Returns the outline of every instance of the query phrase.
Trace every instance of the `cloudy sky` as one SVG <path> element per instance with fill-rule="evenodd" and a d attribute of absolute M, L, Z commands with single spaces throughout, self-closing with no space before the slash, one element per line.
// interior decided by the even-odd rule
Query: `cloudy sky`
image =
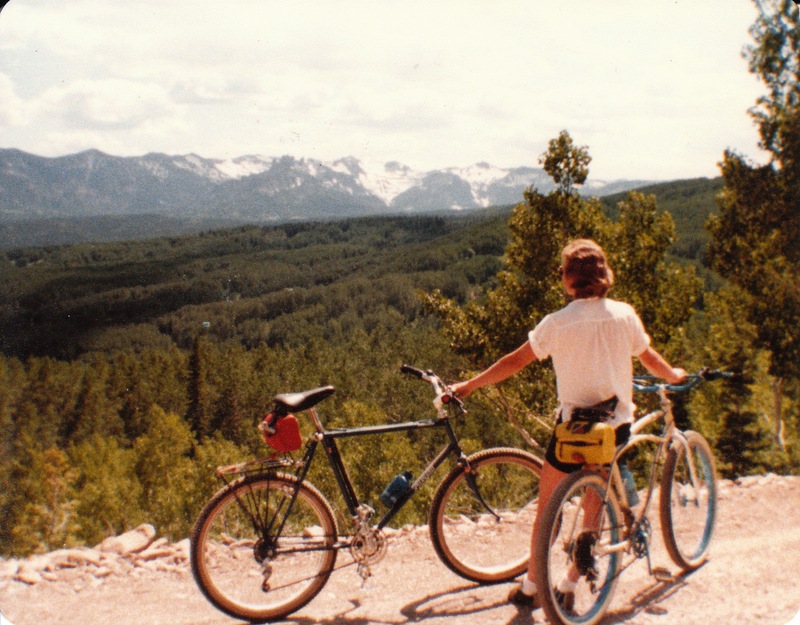
<path fill-rule="evenodd" d="M 499 167 L 535 166 L 548 141 L 566 128 L 576 143 L 590 148 L 590 178 L 663 180 L 719 175 L 717 164 L 728 147 L 761 162 L 756 130 L 747 112 L 763 90 L 740 55 L 757 12 L 751 0 L 234 0 L 227 2 L 201 0 L 11 0 L 0 13 L 0 148 L 16 148 L 43 156 L 57 156 L 94 148 L 122 157 L 158 152 L 224 159 L 251 154 L 290 155 L 328 161 L 347 156 L 378 162 L 398 161 L 420 171 L 486 162 Z"/>

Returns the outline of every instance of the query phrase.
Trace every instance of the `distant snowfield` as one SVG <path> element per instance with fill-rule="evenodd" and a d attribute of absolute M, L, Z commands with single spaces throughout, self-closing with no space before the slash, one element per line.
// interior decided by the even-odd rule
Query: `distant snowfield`
<path fill-rule="evenodd" d="M 305 167 L 309 175 L 316 176 L 324 169 L 351 176 L 357 180 L 363 188 L 381 199 L 388 205 L 394 198 L 416 186 L 431 172 L 420 172 L 398 162 L 383 163 L 346 157 L 335 161 L 322 162 L 308 159 L 296 159 L 295 164 Z M 491 202 L 485 191 L 491 184 L 501 181 L 531 184 L 541 177 L 520 175 L 517 170 L 499 168 L 486 163 L 479 163 L 468 167 L 453 167 L 435 171 L 458 177 L 468 183 L 477 204 L 487 208 Z M 278 158 L 259 155 L 244 156 L 215 162 L 212 173 L 208 168 L 208 159 L 194 158 L 190 155 L 175 161 L 185 167 L 188 161 L 195 166 L 194 171 L 211 179 L 239 179 L 262 173 L 271 169 Z"/>

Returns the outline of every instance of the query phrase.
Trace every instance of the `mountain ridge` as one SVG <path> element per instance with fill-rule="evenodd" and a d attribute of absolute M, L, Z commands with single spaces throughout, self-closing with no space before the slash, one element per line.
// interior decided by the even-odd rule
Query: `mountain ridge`
<path fill-rule="evenodd" d="M 209 159 L 192 153 L 180 156 L 152 153 L 137 157 L 118 157 L 93 149 L 66 156 L 41 157 L 15 149 L 0 149 L 0 223 L 42 219 L 153 214 L 170 217 L 270 222 L 457 210 L 472 210 L 519 203 L 524 190 L 532 186 L 545 194 L 555 187 L 544 170 L 532 167 L 500 168 L 486 163 L 419 172 L 397 161 L 376 163 L 349 156 L 331 162 L 285 155 L 278 157 L 249 155 L 228 159 Z M 589 181 L 583 194 L 602 196 L 643 186 L 654 181 Z"/>

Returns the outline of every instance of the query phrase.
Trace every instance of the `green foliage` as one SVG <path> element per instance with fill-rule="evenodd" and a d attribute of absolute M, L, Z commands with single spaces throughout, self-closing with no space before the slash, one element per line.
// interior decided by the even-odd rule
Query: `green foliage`
<path fill-rule="evenodd" d="M 77 502 L 74 498 L 75 471 L 70 467 L 66 454 L 53 446 L 40 452 L 34 445 L 28 445 L 26 454 L 22 455 L 17 462 L 19 470 L 17 475 L 27 474 L 25 484 L 16 503 L 15 524 L 11 531 L 11 538 L 15 549 L 22 552 L 33 551 L 44 551 L 73 546 L 77 520 L 75 512 Z"/>
<path fill-rule="evenodd" d="M 293 224 L 271 227 L 249 227 L 178 238 L 167 238 L 144 242 L 56 247 L 6 252 L 4 268 L 0 276 L 0 351 L 24 359 L 37 355 L 69 360 L 95 350 L 110 355 L 122 351 L 189 349 L 205 321 L 209 323 L 208 335 L 219 340 L 234 339 L 252 348 L 265 341 L 271 345 L 308 340 L 304 329 L 353 313 L 359 318 L 393 308 L 411 320 L 421 311 L 412 289 L 442 286 L 454 297 L 465 298 L 489 275 L 494 275 L 505 241 L 505 221 L 455 217 L 377 218 L 318 224 Z"/>
<path fill-rule="evenodd" d="M 100 543 L 107 536 L 120 534 L 145 522 L 149 522 L 141 508 L 132 504 L 142 497 L 142 486 L 135 473 L 136 453 L 132 448 L 123 448 L 117 438 L 103 436 L 97 433 L 69 447 L 69 459 L 77 474 L 75 488 L 77 504 L 75 512 L 81 523 L 74 536 L 84 544 L 94 545 Z"/>
<path fill-rule="evenodd" d="M 0 359 L 0 416 L 6 425 L 0 440 L 2 491 L 0 495 L 0 552 L 31 549 L 16 544 L 11 532 L 29 482 L 39 479 L 20 464 L 29 441 L 39 453 L 49 444 L 68 451 L 70 465 L 76 472 L 77 518 L 82 520 L 71 539 L 88 545 L 143 520 L 157 523 L 158 531 L 178 536 L 217 484 L 213 477 L 214 466 L 266 453 L 254 429 L 275 394 L 332 383 L 338 394 L 322 408 L 325 415 L 340 415 L 345 401 L 363 401 L 374 412 L 393 420 L 430 417 L 429 389 L 398 376 L 398 366 L 404 362 L 432 368 L 451 378 L 456 361 L 428 318 L 423 318 L 417 290 L 437 287 L 459 301 L 478 296 L 497 271 L 508 234 L 503 212 L 496 216 L 365 219 L 331 223 L 242 228 L 187 237 L 128 243 L 59 247 L 9 252 L 0 279 L 0 342 L 7 357 Z M 174 458 L 174 468 L 153 448 L 153 415 L 163 413 L 186 421 L 193 445 Z M 384 470 L 400 472 L 408 455 L 406 447 L 395 454 L 397 465 Z M 176 449 L 178 429 L 157 432 Z M 432 442 L 416 440 L 414 452 L 430 453 Z M 150 453 L 161 462 L 159 470 L 145 456 Z"/>
<path fill-rule="evenodd" d="M 695 337 L 693 363 L 696 368 L 712 362 L 718 368 L 738 373 L 735 377 L 705 385 L 692 395 L 688 410 L 692 420 L 689 425 L 707 437 L 715 449 L 720 473 L 727 477 L 734 477 L 757 470 L 781 470 L 787 458 L 777 458 L 770 443 L 773 434 L 770 419 L 766 417 L 771 401 L 770 395 L 763 392 L 770 384 L 766 371 L 765 354 L 754 346 L 756 328 L 744 319 L 746 296 L 732 286 L 706 296 L 705 311 L 698 315 L 688 335 Z"/>
<path fill-rule="evenodd" d="M 710 238 L 705 226 L 707 219 L 718 212 L 717 196 L 724 186 L 721 176 L 713 179 L 702 178 L 661 183 L 640 188 L 636 191 L 645 196 L 655 196 L 659 209 L 671 216 L 675 226 L 674 238 L 669 251 L 670 255 L 697 262 L 704 260 L 705 250 Z M 605 196 L 599 199 L 605 214 L 615 221 L 619 218 L 619 204 L 627 199 L 628 192 Z"/>
<path fill-rule="evenodd" d="M 750 295 L 746 317 L 757 326 L 757 338 L 761 346 L 771 353 L 771 373 L 783 377 L 797 378 L 800 373 L 800 286 L 797 282 L 797 272 L 800 267 L 794 242 L 786 238 L 792 229 L 792 220 L 798 220 L 797 198 L 785 197 L 781 189 L 781 175 L 770 166 L 752 168 L 734 155 L 726 154 L 723 170 L 726 188 L 721 201 L 721 214 L 708 222 L 712 240 L 709 250 L 713 268 Z"/>
<path fill-rule="evenodd" d="M 165 412 L 157 406 L 153 406 L 149 416 L 150 423 L 146 433 L 135 440 L 133 449 L 136 457 L 135 473 L 141 488 L 140 507 L 149 511 L 151 521 L 163 535 L 171 537 L 187 537 L 194 519 L 193 510 L 189 509 L 187 499 L 191 484 L 192 462 L 190 456 L 193 439 L 187 424 L 176 414 Z"/>
<path fill-rule="evenodd" d="M 797 278 L 800 267 L 800 62 L 800 17 L 797 6 L 787 0 L 756 0 L 759 16 L 751 30 L 755 42 L 744 51 L 751 72 L 760 78 L 768 90 L 750 111 L 759 130 L 761 147 L 770 153 L 771 162 L 760 166 L 749 163 L 741 156 L 726 151 L 722 167 L 724 186 L 719 202 L 719 214 L 709 219 L 708 227 L 711 237 L 708 253 L 711 267 L 737 288 L 741 298 L 737 322 L 745 321 L 752 330 L 751 346 L 760 353 L 758 363 L 769 362 L 766 376 L 750 363 L 745 370 L 753 397 L 766 385 L 771 386 L 772 406 L 766 413 L 773 439 L 770 466 L 784 466 L 797 457 L 796 436 L 799 421 L 796 400 L 798 381 L 800 377 L 800 285 Z M 742 432 L 742 445 L 748 445 L 748 453 L 752 452 L 754 429 L 749 425 L 750 417 Z M 757 464 L 752 457 L 739 457 L 728 447 L 733 459 L 734 470 L 746 464 Z"/>
<path fill-rule="evenodd" d="M 619 219 L 609 230 L 607 247 L 616 280 L 612 295 L 634 306 L 657 347 L 664 348 L 679 328 L 689 320 L 694 305 L 701 293 L 701 284 L 692 267 L 681 268 L 678 264 L 665 262 L 673 239 L 674 227 L 670 214 L 659 211 L 654 196 L 645 196 L 636 192 L 630 192 L 628 201 L 619 203 Z"/>
<path fill-rule="evenodd" d="M 572 193 L 574 185 L 582 185 L 588 176 L 588 166 L 591 161 L 586 145 L 579 148 L 574 145 L 568 132 L 564 129 L 557 138 L 550 141 L 547 152 L 540 157 L 539 161 L 543 168 L 559 187 L 562 192 L 568 195 Z"/>

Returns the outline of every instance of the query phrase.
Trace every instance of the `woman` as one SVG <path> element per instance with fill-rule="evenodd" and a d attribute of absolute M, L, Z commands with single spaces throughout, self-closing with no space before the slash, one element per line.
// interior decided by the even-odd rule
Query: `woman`
<path fill-rule="evenodd" d="M 465 398 L 476 389 L 505 380 L 534 361 L 551 357 L 556 375 L 560 421 L 569 421 L 573 409 L 594 406 L 608 400 L 613 407 L 608 423 L 615 427 L 618 445 L 627 441 L 634 418 L 635 405 L 632 400 L 633 357 L 638 357 L 647 370 L 670 383 L 677 383 L 687 375 L 683 369 L 673 367 L 654 349 L 639 317 L 630 305 L 606 298 L 614 278 L 602 248 L 592 240 L 580 239 L 568 244 L 562 252 L 560 272 L 563 284 L 573 301 L 562 309 L 545 317 L 529 335 L 528 341 L 472 379 L 451 386 L 456 395 Z M 567 474 L 581 469 L 583 465 L 559 462 L 555 455 L 555 438 L 550 439 L 541 476 L 537 515 L 532 532 L 531 550 L 535 548 L 541 512 L 557 486 Z M 534 563 L 531 558 L 527 574 L 520 586 L 512 590 L 508 600 L 519 605 L 538 607 L 534 577 Z M 578 577 L 574 570 L 557 585 L 565 604 L 571 602 Z"/>

